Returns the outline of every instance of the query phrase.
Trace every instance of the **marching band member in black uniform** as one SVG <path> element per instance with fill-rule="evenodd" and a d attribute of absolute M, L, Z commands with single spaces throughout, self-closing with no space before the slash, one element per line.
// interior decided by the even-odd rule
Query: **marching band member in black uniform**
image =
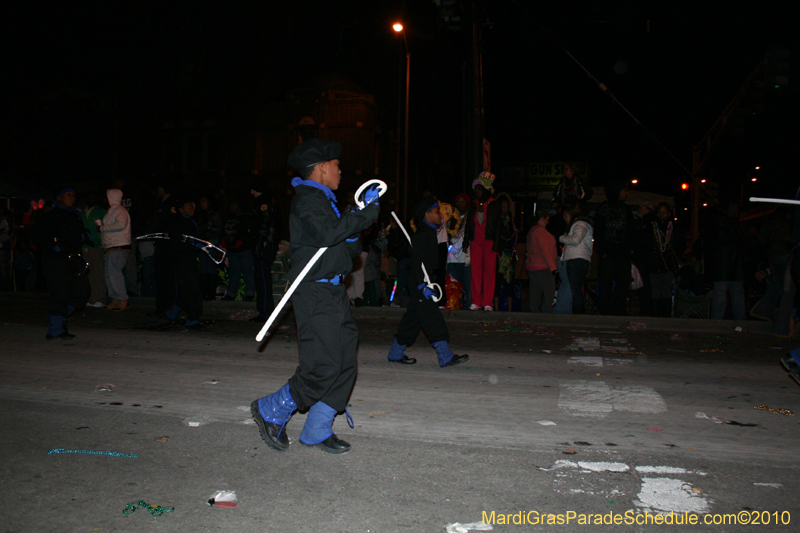
<path fill-rule="evenodd" d="M 377 187 L 371 187 L 364 193 L 365 209 L 340 214 L 334 193 L 340 183 L 339 159 L 342 144 L 330 140 L 310 139 L 297 146 L 289 156 L 289 165 L 298 170 L 302 177 L 292 180 L 295 192 L 290 211 L 290 228 L 292 267 L 288 276 L 292 282 L 320 248 L 328 248 L 306 275 L 291 298 L 298 327 L 299 367 L 287 383 L 273 394 L 252 402 L 251 411 L 263 439 L 269 446 L 281 451 L 288 449 L 290 444 L 284 428 L 295 410 L 308 410 L 307 420 L 299 438 L 301 444 L 319 447 L 328 453 L 347 453 L 350 449 L 350 444 L 338 438 L 331 429 L 335 415 L 345 410 L 357 373 L 357 349 L 358 332 L 350 310 L 350 303 L 342 280 L 352 267 L 352 258 L 359 254 L 362 248 L 358 234 L 377 220 L 379 212 Z"/>
<path fill-rule="evenodd" d="M 86 263 L 80 254 L 85 237 L 91 243 L 91 238 L 84 235 L 89 232 L 84 227 L 78 210 L 74 207 L 76 200 L 75 189 L 65 188 L 57 194 L 51 210 L 43 214 L 36 222 L 33 229 L 33 240 L 42 254 L 42 267 L 50 295 L 49 326 L 46 336 L 47 340 L 59 339 L 68 341 L 76 336 L 67 332 L 66 321 L 73 312 L 83 310 L 89 297 L 90 287 L 86 271 Z"/>
<path fill-rule="evenodd" d="M 388 355 L 388 360 L 393 363 L 410 365 L 416 363 L 416 359 L 407 357 L 403 351 L 414 342 L 422 328 L 437 352 L 440 367 L 453 366 L 469 360 L 469 355 L 456 355 L 449 349 L 449 331 L 437 303 L 431 299 L 436 293 L 426 282 L 423 270 L 423 263 L 429 275 L 438 269 L 439 257 L 437 231 L 442 221 L 438 202 L 434 196 L 426 196 L 415 208 L 413 214 L 420 222 L 412 238 L 412 249 L 408 267 L 408 280 L 407 285 L 410 296 L 407 310 L 402 319 Z"/>

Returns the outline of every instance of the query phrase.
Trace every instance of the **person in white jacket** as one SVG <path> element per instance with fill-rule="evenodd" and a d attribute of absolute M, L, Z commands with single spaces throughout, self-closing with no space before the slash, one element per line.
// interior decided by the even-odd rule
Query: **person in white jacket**
<path fill-rule="evenodd" d="M 567 226 L 567 233 L 559 237 L 560 242 L 565 244 L 561 259 L 566 262 L 567 275 L 572 294 L 572 306 L 573 314 L 585 314 L 585 301 L 583 293 L 583 282 L 589 269 L 593 245 L 593 230 L 591 219 L 582 216 L 580 206 L 574 205 L 563 209 L 563 216 Z"/>
<path fill-rule="evenodd" d="M 105 276 L 109 294 L 113 298 L 107 309 L 117 311 L 122 311 L 128 308 L 128 297 L 123 270 L 128 260 L 128 256 L 131 252 L 131 234 L 130 217 L 127 210 L 121 203 L 123 195 L 122 191 L 118 189 L 108 189 L 107 196 L 110 208 L 101 221 L 97 221 L 102 243 L 105 250 Z"/>

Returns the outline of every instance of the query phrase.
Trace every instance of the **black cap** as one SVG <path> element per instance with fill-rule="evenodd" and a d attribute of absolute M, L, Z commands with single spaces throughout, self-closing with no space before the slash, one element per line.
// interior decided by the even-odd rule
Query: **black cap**
<path fill-rule="evenodd" d="M 288 164 L 297 170 L 301 170 L 317 164 L 340 158 L 342 145 L 338 142 L 324 139 L 309 139 L 296 146 L 292 151 L 288 159 Z"/>
<path fill-rule="evenodd" d="M 421 221 L 423 219 L 427 211 L 438 205 L 437 198 L 431 195 L 428 195 L 419 202 L 414 208 L 413 212 L 413 216 Z"/>

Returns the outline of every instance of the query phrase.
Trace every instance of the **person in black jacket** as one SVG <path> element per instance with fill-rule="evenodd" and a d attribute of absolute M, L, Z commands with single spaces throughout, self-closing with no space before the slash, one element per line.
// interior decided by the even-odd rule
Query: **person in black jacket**
<path fill-rule="evenodd" d="M 173 253 L 175 244 L 169 239 L 155 239 L 154 244 L 154 277 L 156 294 L 155 301 L 156 309 L 153 315 L 162 318 L 166 316 L 166 312 L 176 303 L 176 276 Z M 169 233 L 170 229 L 177 214 L 177 208 L 175 200 L 172 196 L 172 186 L 169 180 L 163 179 L 157 190 L 158 205 L 154 225 L 151 232 L 164 233 Z"/>
<path fill-rule="evenodd" d="M 258 315 L 250 319 L 251 322 L 264 322 L 274 309 L 272 276 L 271 269 L 277 255 L 279 241 L 278 230 L 279 215 L 271 194 L 269 192 L 269 184 L 265 178 L 254 178 L 251 183 L 251 195 L 256 199 L 253 211 L 255 220 L 255 244 L 253 248 L 254 266 L 257 299 L 256 304 Z"/>
<path fill-rule="evenodd" d="M 245 296 L 244 301 L 253 301 L 256 290 L 256 284 L 254 270 L 254 256 L 253 249 L 255 240 L 254 231 L 254 218 L 251 212 L 242 212 L 239 201 L 234 199 L 230 205 L 230 214 L 224 226 L 225 238 L 229 270 L 228 282 L 225 295 L 222 300 L 232 301 L 236 298 L 243 278 L 245 286 Z M 266 316 L 261 315 L 262 321 L 266 320 Z M 271 294 L 271 281 L 270 283 L 270 296 Z"/>
<path fill-rule="evenodd" d="M 85 262 L 80 254 L 85 238 L 91 243 L 91 237 L 86 236 L 88 232 L 84 227 L 78 210 L 74 207 L 76 200 L 75 189 L 65 188 L 58 193 L 51 209 L 38 218 L 33 228 L 33 240 L 42 255 L 42 267 L 50 297 L 47 340 L 59 339 L 68 341 L 76 336 L 67 332 L 66 321 L 73 312 L 83 310 L 89 297 L 90 289 Z"/>
<path fill-rule="evenodd" d="M 358 332 L 350 310 L 350 304 L 343 281 L 352 266 L 352 259 L 362 251 L 359 234 L 377 220 L 379 213 L 377 186 L 370 187 L 364 193 L 365 206 L 362 210 L 340 213 L 333 191 L 338 189 L 341 179 L 339 164 L 341 144 L 330 140 L 310 139 L 298 145 L 289 156 L 289 165 L 298 170 L 302 177 L 291 180 L 296 192 L 290 210 L 290 230 L 292 266 L 288 277 L 293 283 L 320 248 L 327 248 L 302 279 L 291 298 L 298 329 L 299 366 L 288 382 L 276 392 L 252 402 L 251 411 L 264 441 L 279 452 L 288 449 L 289 441 L 284 428 L 295 410 L 308 410 L 308 417 L 298 440 L 305 445 L 318 447 L 327 452 L 338 454 L 350 451 L 350 444 L 338 438 L 331 429 L 336 413 L 344 411 L 356 377 Z"/>
<path fill-rule="evenodd" d="M 414 342 L 422 328 L 437 352 L 440 367 L 451 366 L 467 361 L 470 356 L 454 354 L 449 347 L 449 331 L 437 303 L 432 300 L 435 292 L 426 282 L 422 265 L 429 275 L 437 269 L 439 260 L 437 232 L 442 220 L 438 203 L 434 196 L 427 196 L 415 207 L 413 215 L 420 221 L 412 238 L 412 248 L 408 268 L 408 280 L 407 285 L 410 295 L 408 306 L 399 326 L 388 355 L 388 360 L 393 363 L 412 365 L 416 363 L 416 359 L 407 357 L 403 351 Z"/>
<path fill-rule="evenodd" d="M 744 289 L 744 270 L 743 266 L 744 246 L 744 232 L 740 223 L 741 205 L 737 199 L 727 199 L 711 221 L 704 238 L 707 247 L 706 258 L 706 268 L 713 282 L 713 293 L 710 319 L 724 319 L 727 306 L 728 292 L 730 293 L 732 319 L 739 321 L 746 321 L 746 309 Z"/>
<path fill-rule="evenodd" d="M 683 255 L 687 240 L 675 221 L 671 206 L 662 201 L 657 207 L 655 219 L 651 221 L 650 252 L 647 257 L 646 269 L 650 279 L 651 299 L 653 316 L 662 317 L 670 317 L 672 309 L 672 292 L 673 284 L 680 266 L 680 259 Z"/>
<path fill-rule="evenodd" d="M 627 299 L 630 291 L 632 254 L 634 231 L 634 221 L 632 213 L 625 203 L 628 193 L 625 182 L 618 180 L 611 180 L 605 187 L 607 200 L 598 207 L 594 221 L 594 231 L 595 247 L 600 258 L 598 268 L 598 288 L 601 314 L 627 315 Z"/>
<path fill-rule="evenodd" d="M 194 219 L 195 205 L 193 201 L 185 197 L 176 200 L 177 210 L 176 216 L 171 219 L 169 235 L 169 240 L 172 244 L 173 267 L 175 272 L 176 288 L 176 295 L 175 304 L 166 311 L 166 317 L 174 323 L 182 310 L 186 316 L 186 329 L 194 331 L 201 331 L 206 328 L 199 320 L 203 310 L 203 304 L 198 257 L 201 245 L 190 239 L 185 239 L 184 236 L 199 237 L 200 233 L 199 226 Z"/>

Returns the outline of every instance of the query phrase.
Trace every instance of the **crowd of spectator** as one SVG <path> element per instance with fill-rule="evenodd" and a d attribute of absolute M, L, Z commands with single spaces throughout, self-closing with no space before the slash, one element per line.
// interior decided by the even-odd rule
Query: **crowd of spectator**
<path fill-rule="evenodd" d="M 702 237 L 688 250 L 687 229 L 679 224 L 671 204 L 643 201 L 631 207 L 627 181 L 607 180 L 604 202 L 591 204 L 593 190 L 585 185 L 576 165 L 568 164 L 550 202 L 535 202 L 532 214 L 519 213 L 511 194 L 496 191 L 496 175 L 484 170 L 472 183 L 471 190 L 437 198 L 443 220 L 437 232 L 440 267 L 429 275 L 444 291 L 440 307 L 486 312 L 526 310 L 535 313 L 589 313 L 667 317 L 674 315 L 676 293 L 709 297 L 709 318 L 743 320 L 750 317 L 774 321 L 774 334 L 792 335 L 795 290 L 791 256 L 798 232 L 793 207 L 779 208 L 763 220 L 761 228 L 741 222 L 741 204 L 737 201 L 724 202 L 702 228 Z M 176 193 L 166 181 L 154 189 L 152 209 L 133 209 L 121 187 L 82 195 L 64 188 L 52 204 L 32 202 L 30 208 L 14 220 L 0 207 L 0 290 L 33 291 L 64 283 L 63 273 L 55 273 L 47 263 L 55 257 L 51 224 L 64 218 L 45 215 L 56 209 L 77 213 L 83 231 L 78 249 L 87 266 L 85 305 L 122 313 L 130 307 L 130 296 L 155 296 L 154 316 L 175 322 L 183 314 L 187 328 L 200 330 L 203 301 L 215 300 L 253 302 L 258 312 L 253 321 L 264 321 L 274 307 L 272 269 L 278 253 L 284 213 L 280 213 L 266 181 L 258 177 L 233 195 Z M 362 249 L 345 281 L 352 305 L 406 307 L 408 299 L 407 268 L 410 246 L 397 221 L 386 213 L 361 235 Z M 352 194 L 339 200 L 343 209 L 355 209 Z M 420 221 L 401 221 L 411 235 Z M 225 250 L 226 258 L 218 265 L 213 248 Z M 704 270 L 693 267 L 702 259 Z"/>

